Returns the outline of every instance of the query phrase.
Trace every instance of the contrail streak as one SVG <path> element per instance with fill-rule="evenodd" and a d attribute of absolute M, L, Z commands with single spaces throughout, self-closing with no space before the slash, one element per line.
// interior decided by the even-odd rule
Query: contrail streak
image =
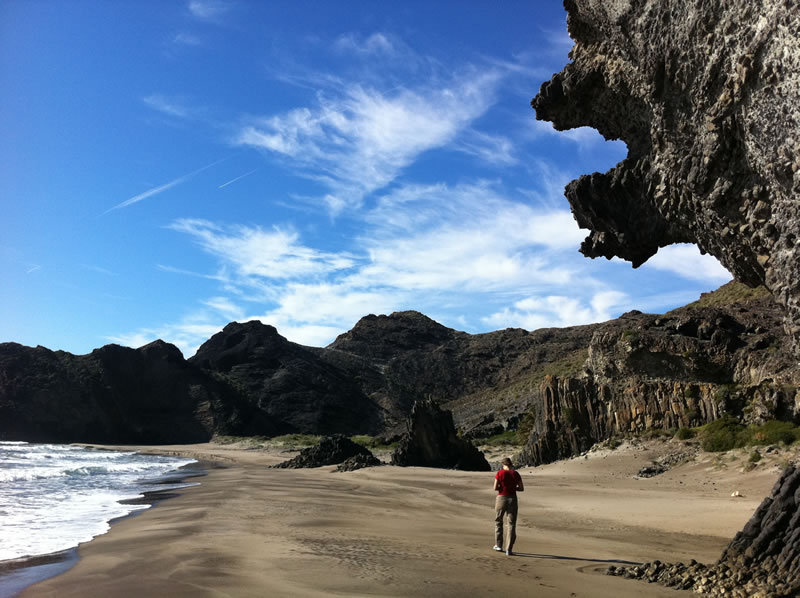
<path fill-rule="evenodd" d="M 231 180 L 219 186 L 218 189 L 224 188 L 225 187 L 243 178 L 252 174 L 260 169 L 260 167 L 250 171 Z"/>
<path fill-rule="evenodd" d="M 189 173 L 181 176 L 169 182 L 141 193 L 122 202 L 103 213 L 106 214 L 114 210 L 126 207 L 167 190 L 179 184 L 184 182 L 199 173 L 214 166 L 228 158 L 223 158 Z"/>

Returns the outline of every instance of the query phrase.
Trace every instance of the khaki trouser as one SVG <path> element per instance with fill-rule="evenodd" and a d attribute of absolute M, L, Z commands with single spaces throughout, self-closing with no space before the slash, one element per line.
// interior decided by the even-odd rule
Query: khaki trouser
<path fill-rule="evenodd" d="M 495 522 L 496 526 L 495 530 L 496 546 L 506 550 L 512 550 L 516 539 L 516 524 L 518 508 L 517 497 L 515 496 L 498 495 L 496 498 L 495 509 L 496 513 Z M 503 542 L 504 536 L 504 519 L 507 524 L 509 529 L 508 534 L 508 543 L 506 547 Z"/>

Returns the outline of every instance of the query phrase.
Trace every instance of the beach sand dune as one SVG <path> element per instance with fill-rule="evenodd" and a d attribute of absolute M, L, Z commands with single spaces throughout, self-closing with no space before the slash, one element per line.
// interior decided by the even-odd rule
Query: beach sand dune
<path fill-rule="evenodd" d="M 65 574 L 30 587 L 22 594 L 23 598 L 104 596 L 236 597 L 289 596 L 579 596 L 592 597 L 675 596 L 676 591 L 602 574 L 606 566 L 620 562 L 716 560 L 731 537 L 742 527 L 778 477 L 776 467 L 745 473 L 735 466 L 723 467 L 709 456 L 675 468 L 653 479 L 635 479 L 636 472 L 652 456 L 646 448 L 624 447 L 542 467 L 521 469 L 527 491 L 521 495 L 516 557 L 494 552 L 492 474 L 388 466 L 336 474 L 331 467 L 306 470 L 270 469 L 266 466 L 289 458 L 276 451 L 249 451 L 210 444 L 158 448 L 162 452 L 188 455 L 221 463 L 195 486 L 141 514 L 116 523 L 109 533 L 79 547 L 81 561 Z M 730 497 L 738 489 L 744 497 Z"/>

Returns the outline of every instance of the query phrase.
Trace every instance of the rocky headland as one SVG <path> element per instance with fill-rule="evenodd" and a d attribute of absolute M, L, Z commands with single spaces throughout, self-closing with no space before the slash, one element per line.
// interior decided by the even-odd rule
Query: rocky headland
<path fill-rule="evenodd" d="M 8 343 L 0 345 L 0 438 L 32 441 L 173 443 L 205 441 L 216 435 L 271 436 L 289 433 L 371 435 L 397 440 L 405 433 L 414 402 L 429 400 L 451 412 L 456 430 L 469 440 L 520 429 L 528 439 L 518 461 L 523 464 L 539 464 L 574 455 L 607 438 L 702 425 L 728 413 L 750 424 L 773 419 L 796 420 L 800 411 L 800 374 L 781 324 L 782 310 L 763 289 L 753 291 L 735 282 L 686 307 L 661 315 L 631 312 L 606 323 L 531 331 L 512 329 L 473 335 L 447 328 L 414 311 L 365 317 L 326 348 L 305 347 L 284 339 L 273 327 L 256 322 L 231 323 L 201 346 L 187 361 L 174 346 L 158 341 L 136 350 L 110 345 L 83 356 Z"/>

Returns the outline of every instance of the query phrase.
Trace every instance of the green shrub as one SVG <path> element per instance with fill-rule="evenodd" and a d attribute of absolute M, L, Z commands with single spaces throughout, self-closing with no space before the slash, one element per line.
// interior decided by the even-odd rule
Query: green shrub
<path fill-rule="evenodd" d="M 506 431 L 487 438 L 477 439 L 474 442 L 475 445 L 500 446 L 516 446 L 520 444 L 518 434 L 516 430 L 508 430 Z"/>
<path fill-rule="evenodd" d="M 798 440 L 800 429 L 790 422 L 771 420 L 760 426 L 753 426 L 748 429 L 748 444 L 760 446 L 783 443 L 788 445 Z"/>
<path fill-rule="evenodd" d="M 683 440 L 687 440 L 692 438 L 695 436 L 695 432 L 693 429 L 686 427 L 682 427 L 678 430 L 676 435 L 678 439 Z"/>
<path fill-rule="evenodd" d="M 704 426 L 701 433 L 701 446 L 705 451 L 712 452 L 720 452 L 742 447 L 746 445 L 747 435 L 746 428 L 739 423 L 736 419 L 730 416 L 726 415 Z"/>
<path fill-rule="evenodd" d="M 761 454 L 757 451 L 753 451 L 750 455 L 748 461 L 751 463 L 755 463 L 759 462 L 762 458 Z"/>
<path fill-rule="evenodd" d="M 371 450 L 389 450 L 396 447 L 397 443 L 385 443 L 382 438 L 368 435 L 357 435 L 349 437 L 351 441 L 364 447 Z"/>
<path fill-rule="evenodd" d="M 622 441 L 614 437 L 612 437 L 607 440 L 605 444 L 605 447 L 611 450 L 614 450 L 619 447 L 622 443 Z"/>

